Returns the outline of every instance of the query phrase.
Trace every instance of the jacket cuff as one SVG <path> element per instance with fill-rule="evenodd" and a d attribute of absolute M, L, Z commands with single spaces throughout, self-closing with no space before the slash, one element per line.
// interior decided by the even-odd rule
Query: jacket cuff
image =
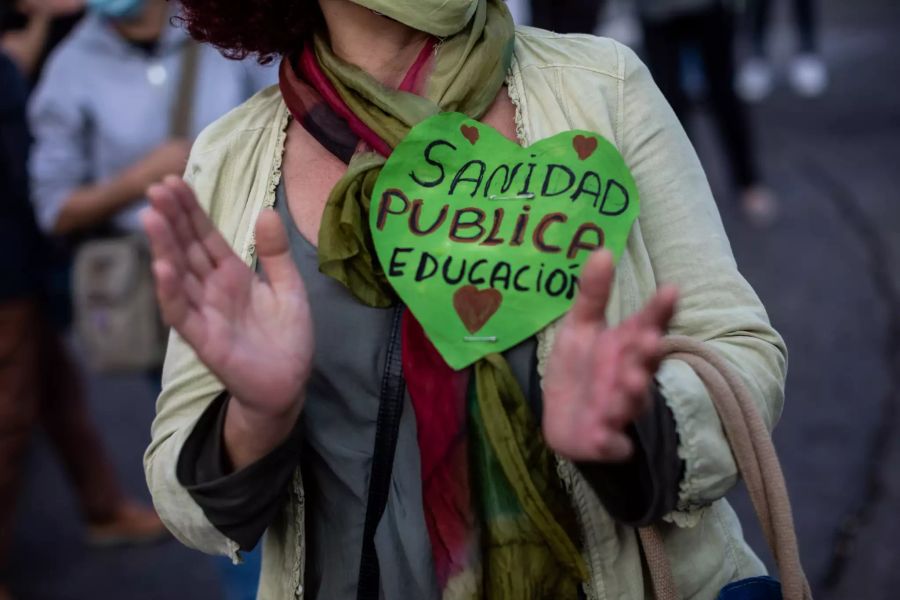
<path fill-rule="evenodd" d="M 625 463 L 580 463 L 576 465 L 612 517 L 628 526 L 641 527 L 651 525 L 673 510 L 678 499 L 679 485 L 683 470 L 683 464 L 677 452 L 678 442 L 674 418 L 657 386 L 653 385 L 651 392 L 654 400 L 652 408 L 629 427 L 627 432 L 634 445 L 634 455 Z"/>
<path fill-rule="evenodd" d="M 254 463 L 236 472 L 231 472 L 223 441 L 224 426 L 230 394 L 226 391 L 219 395 L 203 413 L 182 448 L 176 469 L 178 480 L 200 507 L 212 525 L 247 552 L 254 548 L 286 499 L 293 473 L 299 461 L 301 440 L 299 424 L 282 444 Z"/>
<path fill-rule="evenodd" d="M 675 511 L 665 519 L 683 527 L 690 527 L 699 522 L 700 511 L 725 495 L 737 482 L 738 470 L 716 410 L 704 384 L 690 366 L 680 360 L 668 360 L 663 362 L 657 376 L 659 387 L 674 418 L 679 441 L 678 454 L 685 464 Z"/>

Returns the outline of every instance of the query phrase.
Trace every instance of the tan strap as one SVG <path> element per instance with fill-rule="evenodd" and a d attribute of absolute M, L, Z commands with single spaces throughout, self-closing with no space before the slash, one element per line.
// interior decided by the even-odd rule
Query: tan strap
<path fill-rule="evenodd" d="M 191 124 L 196 92 L 200 47 L 194 40 L 188 40 L 183 51 L 181 72 L 175 100 L 170 117 L 170 136 L 175 139 L 188 139 L 191 134 Z"/>
<path fill-rule="evenodd" d="M 646 527 L 638 530 L 641 543 L 649 569 L 655 600 L 681 600 L 671 571 L 671 567 L 663 541 L 657 528 L 653 527 Z"/>
<path fill-rule="evenodd" d="M 811 592 L 799 558 L 799 552 L 789 498 L 784 478 L 771 436 L 747 387 L 731 366 L 708 345 L 686 336 L 669 336 L 664 342 L 664 353 L 667 359 L 676 359 L 687 363 L 698 375 L 708 390 L 732 449 L 738 469 L 745 482 L 753 505 L 777 565 L 785 600 L 811 600 Z M 654 527 L 639 532 L 657 600 L 678 600 L 679 598 L 661 536 Z"/>

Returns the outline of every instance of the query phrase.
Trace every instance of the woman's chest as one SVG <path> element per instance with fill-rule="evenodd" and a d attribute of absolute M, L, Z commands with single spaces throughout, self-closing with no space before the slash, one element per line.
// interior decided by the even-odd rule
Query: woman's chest
<path fill-rule="evenodd" d="M 319 231 L 324 210 L 331 192 L 347 170 L 347 165 L 328 151 L 308 132 L 296 120 L 292 120 L 288 128 L 284 154 L 283 181 L 289 213 L 301 235 L 314 246 L 318 246 Z"/>

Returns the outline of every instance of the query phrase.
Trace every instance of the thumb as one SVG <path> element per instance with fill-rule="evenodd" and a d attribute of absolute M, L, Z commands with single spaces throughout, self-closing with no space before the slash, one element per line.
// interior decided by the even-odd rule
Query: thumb
<path fill-rule="evenodd" d="M 579 291 L 571 308 L 569 314 L 572 323 L 576 325 L 589 324 L 605 324 L 605 312 L 613 280 L 614 270 L 612 254 L 607 250 L 596 251 L 588 258 L 579 281 Z"/>
<path fill-rule="evenodd" d="M 290 248 L 287 233 L 277 213 L 271 209 L 264 209 L 259 216 L 255 227 L 256 245 L 259 261 L 270 285 L 276 292 L 287 291 L 295 291 L 302 288 L 302 281 L 290 253 Z"/>

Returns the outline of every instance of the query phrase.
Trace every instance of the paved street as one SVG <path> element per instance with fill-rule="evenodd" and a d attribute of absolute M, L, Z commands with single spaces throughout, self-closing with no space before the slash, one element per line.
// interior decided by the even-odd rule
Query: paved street
<path fill-rule="evenodd" d="M 900 586 L 900 285 L 900 6 L 896 0 L 829 0 L 826 4 L 825 56 L 832 69 L 832 89 L 823 99 L 801 101 L 783 89 L 752 111 L 764 172 L 782 202 L 782 216 L 772 228 L 760 231 L 744 223 L 729 195 L 716 139 L 704 118 L 697 123 L 696 134 L 741 269 L 759 292 L 791 350 L 787 405 L 776 436 L 793 500 L 804 561 L 818 600 L 892 600 Z M 33 445 L 29 483 L 21 505 L 12 569 L 14 590 L 25 600 L 93 599 L 202 600 L 222 598 L 211 560 L 171 542 L 138 550 L 87 550 L 70 491 L 42 438 Z M 147 499 L 140 463 L 154 409 L 148 383 L 128 378 L 91 380 L 91 403 L 128 490 Z M 761 537 L 739 492 L 734 496 L 754 543 L 762 550 Z M 777 38 L 777 55 L 785 54 L 790 41 Z"/>

